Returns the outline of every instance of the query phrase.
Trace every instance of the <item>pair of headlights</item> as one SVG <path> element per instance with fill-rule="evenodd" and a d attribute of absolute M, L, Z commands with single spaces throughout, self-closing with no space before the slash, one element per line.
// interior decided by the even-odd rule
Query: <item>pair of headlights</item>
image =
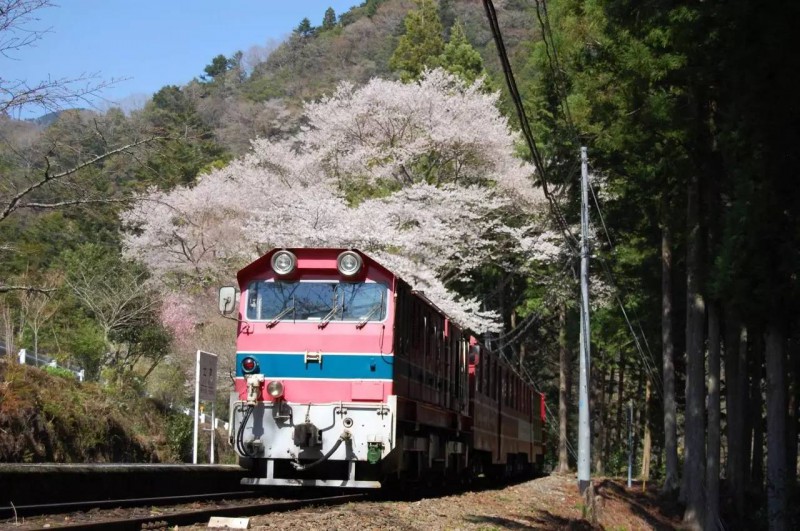
<path fill-rule="evenodd" d="M 362 257 L 353 251 L 343 251 L 337 258 L 337 269 L 344 277 L 352 277 L 359 273 L 363 265 Z M 272 269 L 279 275 L 285 276 L 292 273 L 297 268 L 297 258 L 291 251 L 285 250 L 279 250 L 272 256 L 271 263 Z"/>

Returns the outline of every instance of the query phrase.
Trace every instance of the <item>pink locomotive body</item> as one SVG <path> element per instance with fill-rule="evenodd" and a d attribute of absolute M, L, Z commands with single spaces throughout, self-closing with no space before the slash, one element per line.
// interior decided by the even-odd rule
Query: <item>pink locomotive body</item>
<path fill-rule="evenodd" d="M 254 473 L 242 483 L 265 485 L 294 485 L 375 488 L 388 481 L 464 478 L 491 471 L 522 471 L 541 463 L 544 449 L 542 438 L 542 398 L 512 374 L 506 362 L 486 351 L 427 299 L 381 265 L 358 251 L 329 249 L 283 249 L 270 251 L 237 274 L 240 289 L 235 390 L 231 410 L 231 439 L 244 464 Z M 480 380 L 484 364 L 500 368 Z M 230 290 L 226 300 L 233 302 Z"/>

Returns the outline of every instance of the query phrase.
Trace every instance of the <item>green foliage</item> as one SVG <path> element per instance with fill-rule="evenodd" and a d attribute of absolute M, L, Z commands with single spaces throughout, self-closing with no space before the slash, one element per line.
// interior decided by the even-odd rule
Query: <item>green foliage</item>
<path fill-rule="evenodd" d="M 85 244 L 73 251 L 64 252 L 61 258 L 66 280 L 77 306 L 95 325 L 87 324 L 77 337 L 74 346 L 86 353 L 89 372 L 94 373 L 99 359 L 119 378 L 132 371 L 140 363 L 146 363 L 142 377 L 146 378 L 156 365 L 168 354 L 172 337 L 159 320 L 159 303 L 155 293 L 146 286 L 147 272 L 141 265 L 121 259 L 119 255 L 97 244 Z M 102 332 L 103 344 L 102 358 L 97 358 L 97 328 Z"/>
<path fill-rule="evenodd" d="M 145 166 L 138 171 L 138 187 L 154 184 L 166 189 L 179 185 L 192 184 L 203 166 L 218 160 L 228 160 L 225 150 L 215 142 L 213 133 L 210 127 L 198 112 L 194 101 L 185 94 L 183 90 L 175 86 L 166 86 L 157 92 L 142 112 L 141 117 L 152 128 L 166 138 L 160 142 L 159 149 L 152 153 Z"/>
<path fill-rule="evenodd" d="M 311 24 L 308 18 L 303 18 L 300 23 L 294 31 L 297 34 L 303 37 L 307 37 L 313 35 L 314 29 Z"/>
<path fill-rule="evenodd" d="M 180 462 L 189 462 L 192 458 L 193 430 L 193 420 L 191 416 L 177 412 L 169 415 L 167 421 L 167 429 L 166 434 L 168 446 L 171 452 L 173 459 Z"/>
<path fill-rule="evenodd" d="M 68 369 L 61 367 L 57 367 L 45 366 L 41 368 L 46 372 L 52 375 L 62 378 L 74 380 L 77 378 L 73 372 Z"/>
<path fill-rule="evenodd" d="M 366 16 L 370 17 L 374 16 L 377 11 L 377 7 L 385 0 L 368 0 L 365 2 Z"/>
<path fill-rule="evenodd" d="M 242 90 L 243 95 L 248 99 L 257 102 L 266 101 L 272 99 L 277 99 L 285 96 L 285 89 L 281 79 L 277 77 L 269 76 L 254 76 L 244 86 Z"/>
<path fill-rule="evenodd" d="M 334 10 L 332 7 L 328 7 L 324 15 L 321 27 L 323 31 L 327 31 L 333 29 L 336 25 L 336 15 Z"/>
<path fill-rule="evenodd" d="M 104 462 L 154 462 L 171 460 L 162 435 L 166 429 L 164 419 L 149 402 L 132 393 L 121 396 L 108 394 L 107 390 L 96 384 L 77 382 L 74 378 L 50 375 L 48 371 L 0 360 L 0 378 L 4 383 L 4 390 L 0 397 L 0 460 L 7 463 L 22 462 L 56 462 L 65 463 Z"/>
<path fill-rule="evenodd" d="M 89 317 L 78 307 L 73 307 L 69 317 L 59 322 L 55 333 L 59 335 L 61 344 L 65 350 L 76 363 L 85 370 L 87 379 L 96 379 L 100 374 L 104 354 L 106 350 L 106 344 L 103 332 L 99 325 Z"/>
<path fill-rule="evenodd" d="M 386 197 L 400 188 L 399 183 L 395 180 L 389 179 L 372 183 L 354 178 L 349 182 L 344 192 L 349 205 L 354 207 L 366 200 L 375 198 Z"/>
<path fill-rule="evenodd" d="M 410 11 L 404 21 L 405 32 L 400 38 L 389 63 L 393 70 L 398 72 L 404 81 L 410 81 L 418 78 L 425 68 L 434 68 L 439 65 L 440 57 L 444 51 L 443 30 L 436 6 L 433 0 L 415 0 L 418 9 Z"/>
<path fill-rule="evenodd" d="M 448 42 L 445 46 L 442 54 L 439 59 L 439 64 L 448 71 L 460 77 L 469 84 L 471 84 L 481 77 L 486 75 L 482 59 L 480 55 L 467 40 L 462 24 L 457 20 L 450 32 L 450 38 Z"/>
<path fill-rule="evenodd" d="M 177 407 L 187 402 L 188 397 L 186 383 L 186 377 L 184 373 L 184 367 L 177 362 L 168 360 L 158 365 L 147 380 L 146 385 L 147 394 L 166 408 Z"/>
<path fill-rule="evenodd" d="M 235 66 L 235 62 L 225 57 L 224 55 L 220 54 L 212 59 L 212 62 L 204 68 L 205 75 L 201 77 L 204 79 L 209 79 L 213 81 L 222 76 Z"/>

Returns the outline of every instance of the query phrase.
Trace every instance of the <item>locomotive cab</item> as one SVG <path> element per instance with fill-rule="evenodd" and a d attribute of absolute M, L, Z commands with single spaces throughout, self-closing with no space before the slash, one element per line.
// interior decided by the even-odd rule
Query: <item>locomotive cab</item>
<path fill-rule="evenodd" d="M 393 433 L 395 402 L 392 392 L 393 363 L 392 358 L 393 276 L 385 269 L 353 250 L 315 249 L 276 249 L 240 271 L 235 389 L 231 411 L 231 438 L 238 454 L 264 476 L 244 479 L 244 484 L 313 486 L 380 487 L 381 462 L 395 446 Z M 236 305 L 233 289 L 220 289 L 219 309 L 224 313 Z"/>

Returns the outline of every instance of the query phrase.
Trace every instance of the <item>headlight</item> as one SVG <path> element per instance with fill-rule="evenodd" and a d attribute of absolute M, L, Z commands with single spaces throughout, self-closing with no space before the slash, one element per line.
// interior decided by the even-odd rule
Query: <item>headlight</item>
<path fill-rule="evenodd" d="M 258 368 L 258 365 L 255 359 L 251 357 L 245 357 L 241 363 L 242 369 L 245 374 L 251 374 L 257 372 Z"/>
<path fill-rule="evenodd" d="M 286 250 L 277 251 L 272 257 L 271 262 L 272 269 L 279 275 L 288 275 L 296 268 L 297 260 L 294 254 Z"/>
<path fill-rule="evenodd" d="M 273 398 L 279 398 L 283 396 L 284 391 L 284 387 L 281 381 L 270 381 L 267 386 L 267 391 L 269 395 Z"/>
<path fill-rule="evenodd" d="M 360 255 L 352 251 L 344 251 L 337 257 L 337 266 L 339 271 L 343 276 L 350 277 L 356 275 L 361 270 L 363 263 Z"/>

